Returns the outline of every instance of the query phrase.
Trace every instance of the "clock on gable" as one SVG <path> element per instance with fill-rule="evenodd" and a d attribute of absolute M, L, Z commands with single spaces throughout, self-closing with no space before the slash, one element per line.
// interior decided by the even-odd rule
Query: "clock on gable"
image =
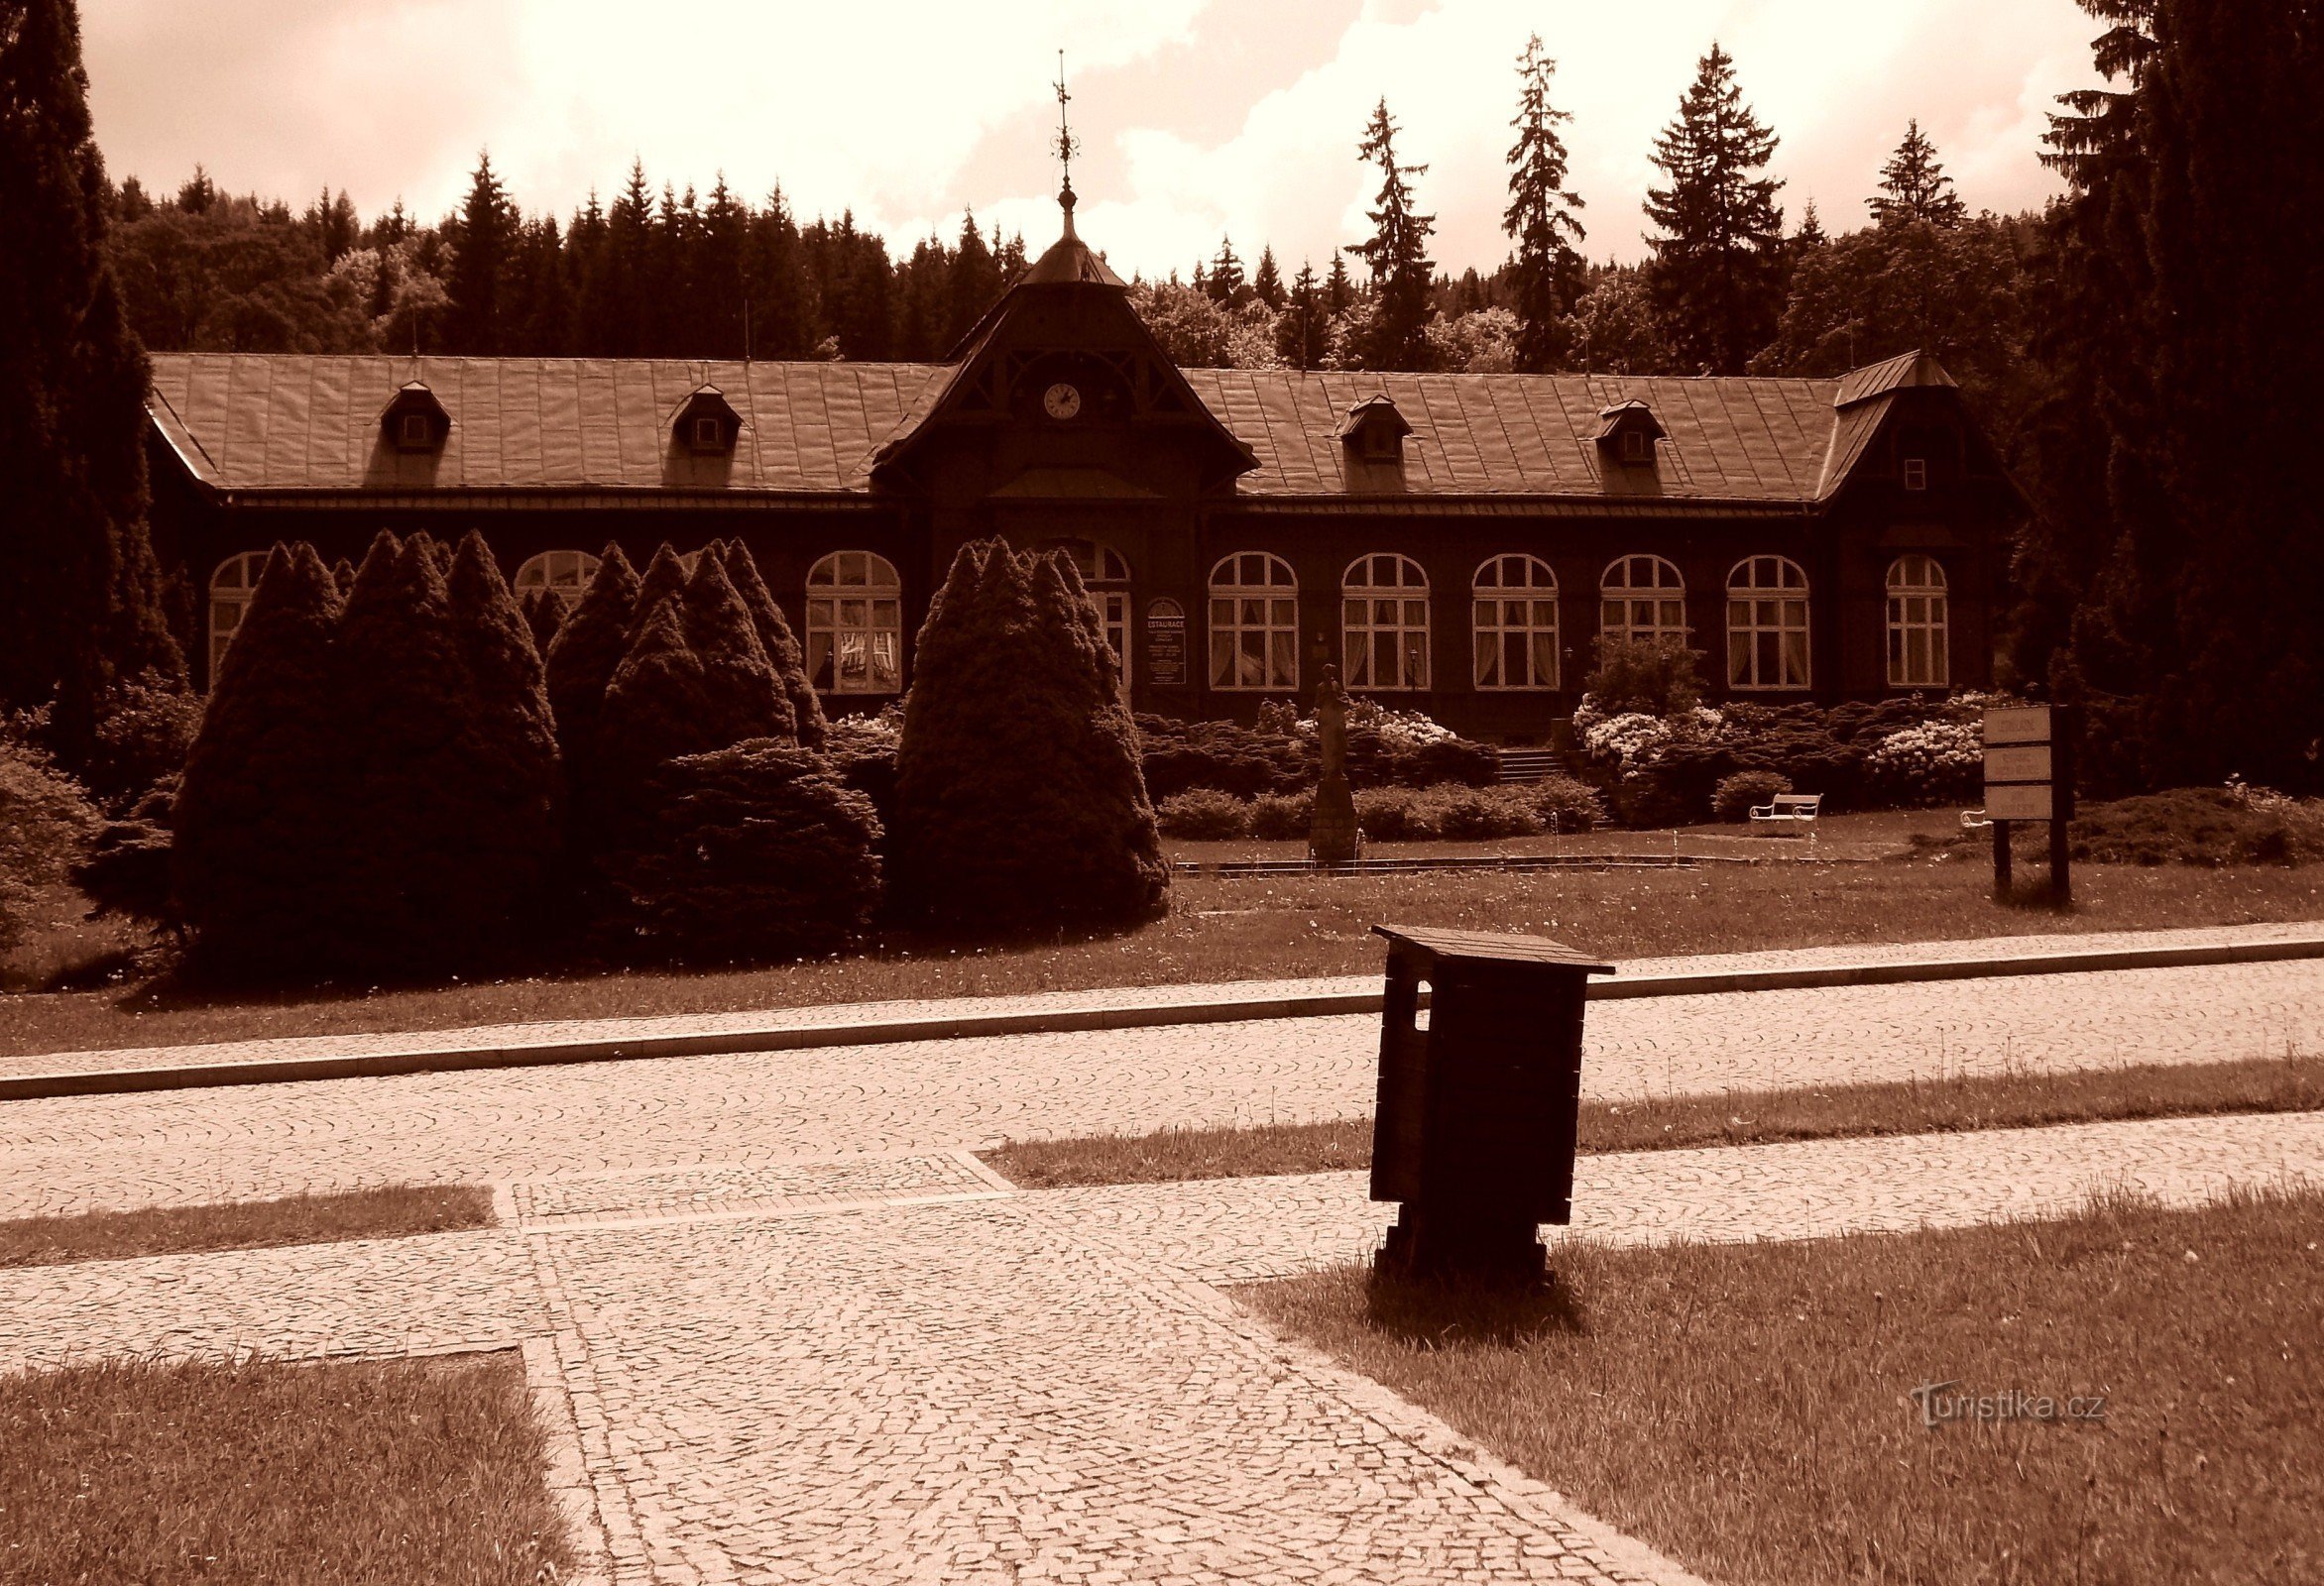
<path fill-rule="evenodd" d="M 1071 383 L 1060 381 L 1047 386 L 1043 399 L 1044 409 L 1051 418 L 1062 421 L 1075 417 L 1082 408 L 1081 391 Z"/>

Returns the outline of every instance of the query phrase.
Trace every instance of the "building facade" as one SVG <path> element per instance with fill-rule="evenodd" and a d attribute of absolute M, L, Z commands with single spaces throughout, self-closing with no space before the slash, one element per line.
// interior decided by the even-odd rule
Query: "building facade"
<path fill-rule="evenodd" d="M 381 527 L 453 537 L 479 526 L 518 585 L 575 597 L 608 541 L 641 564 L 663 540 L 688 553 L 713 538 L 742 537 L 802 634 L 815 682 L 834 711 L 879 707 L 908 686 L 918 623 L 959 546 L 981 536 L 1072 547 L 1122 661 L 1133 706 L 1171 716 L 1251 718 L 1263 699 L 1309 699 L 1326 663 L 1353 690 L 1491 740 L 1540 741 L 1571 711 L 1600 634 L 1681 641 L 1702 651 L 1710 697 L 1826 701 L 1986 686 L 2019 497 L 1942 367 L 1916 353 L 1830 380 L 1333 373 L 1177 369 L 1134 314 L 1121 282 L 1071 230 L 939 365 L 157 354 L 151 409 L 157 545 L 202 595 L 195 668 L 204 681 L 230 638 L 271 544 L 298 539 L 355 559 Z"/>

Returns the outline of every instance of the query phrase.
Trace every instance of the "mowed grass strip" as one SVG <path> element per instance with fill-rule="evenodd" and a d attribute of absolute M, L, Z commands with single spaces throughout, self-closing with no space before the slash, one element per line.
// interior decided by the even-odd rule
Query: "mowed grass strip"
<path fill-rule="evenodd" d="M 455 985 L 291 988 L 270 993 L 186 984 L 0 995 L 0 1056 L 515 1023 L 733 1012 L 839 1003 L 1024 994 L 1092 988 L 1381 973 L 1383 948 L 1368 928 L 1378 922 L 1547 934 L 1612 960 L 1892 942 L 1904 931 L 1917 941 L 2324 920 L 2324 866 L 2215 870 L 2089 865 L 2076 870 L 2072 913 L 1995 905 L 1988 875 L 1971 857 L 1873 864 L 1785 863 L 1679 870 L 1426 873 L 1240 878 L 1177 877 L 1169 916 L 1135 931 L 968 946 L 894 934 L 860 956 L 752 968 L 577 970 Z M 1796 855 L 1804 846 L 1766 839 L 1769 849 Z"/>
<path fill-rule="evenodd" d="M 1578 1120 L 1578 1148 L 1587 1154 L 1743 1145 L 1829 1138 L 1936 1133 L 2162 1117 L 2324 1110 L 2324 1059 L 2292 1055 L 2206 1065 L 2159 1065 L 2046 1074 L 1964 1076 L 1859 1085 L 1582 1102 Z M 1369 1168 L 1371 1139 L 1369 1118 L 1005 1143 L 983 1157 L 1012 1183 L 1031 1189 L 1340 1172 Z"/>
<path fill-rule="evenodd" d="M 115 1362 L 0 1376 L 0 1579 L 29 1582 L 210 1581 L 245 1586 L 406 1586 L 416 1581 L 521 1586 L 568 1577 L 574 1557 L 546 1484 L 543 1441 L 514 1350 L 404 1361 L 241 1364 Z"/>
<path fill-rule="evenodd" d="M 179 1207 L 160 1207 L 0 1221 L 0 1268 L 41 1266 L 113 1259 L 400 1237 L 488 1226 L 495 1222 L 491 1190 L 474 1186 L 403 1186 L 344 1192 Z"/>
<path fill-rule="evenodd" d="M 1494 1301 L 1474 1293 L 1373 1286 L 1365 1268 L 1347 1267 L 1235 1292 L 1257 1313 L 1423 1407 L 1610 1524 L 1727 1586 L 1822 1586 L 1826 1583 L 2226 1583 L 2324 1580 L 2324 1357 L 2314 1319 L 2324 1311 L 2324 1198 L 2304 1192 L 2241 1196 L 2207 1209 L 2171 1212 L 2113 1198 L 2060 1221 L 1801 1242 L 1609 1249 L 1569 1242 L 1552 1250 L 1559 1284 L 1543 1302 Z M 1971 1396 L 1986 1406 L 1926 1427 L 1914 1389 L 1939 1383 L 1938 1413 Z"/>

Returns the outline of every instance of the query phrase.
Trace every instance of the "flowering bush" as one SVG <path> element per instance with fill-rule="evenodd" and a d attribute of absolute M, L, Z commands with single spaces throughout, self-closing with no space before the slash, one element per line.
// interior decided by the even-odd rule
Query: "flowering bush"
<path fill-rule="evenodd" d="M 1984 750 L 1980 724 L 1933 718 L 1922 725 L 1894 732 L 1880 738 L 1863 757 L 1867 780 L 1906 807 L 1957 802 L 1976 797 L 1981 784 Z"/>
<path fill-rule="evenodd" d="M 899 701 L 888 705 L 875 715 L 854 715 L 832 718 L 827 724 L 823 750 L 837 759 L 865 754 L 893 754 L 900 741 L 904 705 Z"/>
<path fill-rule="evenodd" d="M 44 725 L 44 713 L 0 717 L 0 957 L 14 948 L 30 926 L 33 908 L 42 892 L 62 882 L 100 826 L 100 816 L 78 784 L 57 768 L 35 739 Z"/>

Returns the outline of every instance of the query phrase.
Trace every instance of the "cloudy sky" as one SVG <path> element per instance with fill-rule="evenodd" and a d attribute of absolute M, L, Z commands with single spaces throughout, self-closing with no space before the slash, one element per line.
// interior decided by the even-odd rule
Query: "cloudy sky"
<path fill-rule="evenodd" d="M 752 196 L 780 183 L 801 216 L 847 209 L 894 242 L 957 226 L 964 206 L 1043 247 L 1055 234 L 1054 51 L 1067 50 L 1083 232 L 1126 273 L 1186 269 L 1229 232 L 1247 260 L 1270 240 L 1289 269 L 1363 234 L 1372 181 L 1353 154 L 1370 106 L 1384 94 L 1402 125 L 1404 158 L 1431 165 L 1419 196 L 1440 217 L 1439 262 L 1489 268 L 1508 251 L 1498 230 L 1517 54 L 1537 31 L 1554 56 L 1592 257 L 1639 256 L 1650 145 L 1714 38 L 1734 56 L 1747 96 L 1783 140 L 1774 163 L 1789 217 L 1813 198 L 1829 224 L 1852 224 L 1909 116 L 1918 116 L 1972 207 L 2023 208 L 2056 189 L 2034 156 L 2053 96 L 2091 80 L 2088 45 L 2098 26 L 2070 0 L 688 0 L 655 6 L 601 0 L 81 0 L 98 136 L 112 170 L 169 190 L 201 162 L 225 188 L 297 197 L 344 187 L 367 215 L 398 199 L 430 217 L 455 204 L 483 148 L 525 209 L 566 212 L 641 158 L 653 181 L 708 187 L 718 173 Z"/>

